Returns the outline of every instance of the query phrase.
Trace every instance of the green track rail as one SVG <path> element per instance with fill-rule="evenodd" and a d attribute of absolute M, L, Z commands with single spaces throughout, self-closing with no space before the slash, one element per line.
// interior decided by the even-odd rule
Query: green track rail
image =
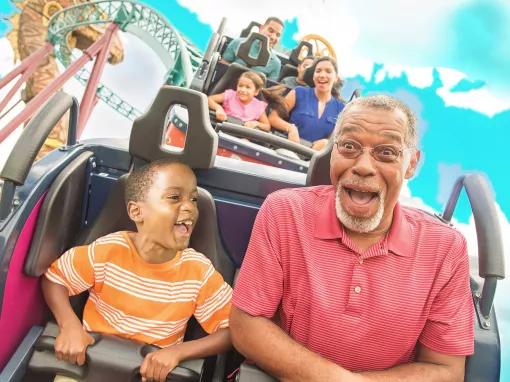
<path fill-rule="evenodd" d="M 149 7 L 135 1 L 125 0 L 100 0 L 102 1 L 88 2 L 66 8 L 54 14 L 48 24 L 48 38 L 55 48 L 55 54 L 59 61 L 66 67 L 70 65 L 73 59 L 72 51 L 67 44 L 67 37 L 73 30 L 91 25 L 106 25 L 113 22 L 117 24 L 121 30 L 135 35 L 147 44 L 158 56 L 165 67 L 167 73 L 165 82 L 172 85 L 188 87 L 191 82 L 194 73 L 202 61 L 202 54 L 199 49 L 179 35 L 175 28 L 160 14 Z M 132 120 L 142 114 L 139 110 L 120 98 L 115 92 L 101 83 L 96 91 L 99 98 L 119 113 Z M 75 76 L 84 86 L 90 78 L 90 72 L 85 69 L 81 69 Z"/>

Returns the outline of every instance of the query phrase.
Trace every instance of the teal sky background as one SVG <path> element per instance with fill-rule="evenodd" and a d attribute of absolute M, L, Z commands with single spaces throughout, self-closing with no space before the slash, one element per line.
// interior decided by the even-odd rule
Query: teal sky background
<path fill-rule="evenodd" d="M 509 184 L 507 167 L 510 162 L 507 156 L 510 139 L 510 108 L 491 116 L 466 107 L 448 106 L 443 98 L 437 92 L 444 84 L 439 73 L 439 67 L 454 68 L 467 74 L 468 78 L 461 80 L 450 88 L 451 92 L 462 93 L 486 87 L 495 93 L 502 96 L 510 94 L 510 5 L 503 0 L 475 0 L 466 2 L 451 13 L 446 22 L 438 25 L 439 31 L 430 31 L 445 36 L 431 50 L 409 51 L 388 46 L 393 62 L 378 61 L 375 57 L 371 76 L 356 75 L 345 79 L 344 96 L 348 97 L 354 88 L 361 88 L 363 96 L 373 93 L 389 93 L 409 103 L 418 115 L 423 159 L 418 175 L 409 183 L 412 196 L 417 197 L 436 210 L 441 210 L 457 177 L 463 173 L 472 171 L 484 173 L 491 180 L 497 202 L 509 221 L 510 215 L 510 196 L 505 187 Z M 174 26 L 202 50 L 206 48 L 209 37 L 213 30 L 211 26 L 200 21 L 197 14 L 182 6 L 175 0 L 146 0 L 145 3 L 165 15 Z M 438 68 L 433 71 L 433 82 L 424 88 L 413 85 L 405 72 L 396 77 L 385 75 L 385 65 L 394 64 L 396 60 L 404 65 L 429 66 Z M 499 308 L 507 313 L 500 316 L 500 328 L 503 341 L 503 368 L 501 381 L 510 380 L 510 362 L 509 339 L 507 333 L 510 329 L 510 304 Z M 282 45 L 291 49 L 296 43 L 292 37 L 299 27 L 299 19 L 287 19 Z M 464 197 L 456 209 L 455 218 L 466 224 L 470 216 L 470 209 L 467 201 Z M 5 17 L 14 12 L 14 6 L 6 0 L 0 0 L 0 16 Z M 361 35 L 359 44 L 362 48 L 374 45 L 374 35 Z M 8 24 L 0 22 L 0 37 L 8 30 Z M 380 44 L 374 51 L 379 55 L 385 48 Z"/>

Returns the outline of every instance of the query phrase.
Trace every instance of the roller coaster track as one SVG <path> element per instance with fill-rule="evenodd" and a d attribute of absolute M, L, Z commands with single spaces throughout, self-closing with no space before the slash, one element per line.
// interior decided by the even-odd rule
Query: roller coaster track
<path fill-rule="evenodd" d="M 102 1 L 89 2 L 66 8 L 54 14 L 48 23 L 48 39 L 54 46 L 54 53 L 58 60 L 67 68 L 73 60 L 73 54 L 67 43 L 67 37 L 69 33 L 78 28 L 93 25 L 105 25 L 113 22 L 117 24 L 121 30 L 135 35 L 148 45 L 157 55 L 167 70 L 166 83 L 178 86 L 189 86 L 195 71 L 198 67 L 202 59 L 202 53 L 188 41 L 181 37 L 174 27 L 161 15 L 154 10 L 135 1 L 125 0 L 100 0 Z M 106 86 L 101 83 L 96 91 L 99 98 L 122 115 L 132 120 L 142 113 L 122 99 Z M 83 68 L 74 75 L 82 84 L 86 84 L 90 76 L 90 72 Z"/>

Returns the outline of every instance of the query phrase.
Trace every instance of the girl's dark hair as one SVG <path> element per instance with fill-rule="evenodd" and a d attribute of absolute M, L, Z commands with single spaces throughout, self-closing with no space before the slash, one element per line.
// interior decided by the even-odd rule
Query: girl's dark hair
<path fill-rule="evenodd" d="M 319 62 L 329 61 L 333 66 L 336 73 L 338 76 L 338 68 L 336 60 L 334 58 L 327 56 L 322 56 L 315 59 L 311 66 L 306 69 L 304 76 L 304 81 L 311 87 L 315 87 L 313 80 L 313 75 Z M 344 82 L 342 79 L 338 78 L 338 79 L 334 84 L 331 92 L 332 96 L 344 102 L 344 101 L 340 95 L 340 92 Z"/>

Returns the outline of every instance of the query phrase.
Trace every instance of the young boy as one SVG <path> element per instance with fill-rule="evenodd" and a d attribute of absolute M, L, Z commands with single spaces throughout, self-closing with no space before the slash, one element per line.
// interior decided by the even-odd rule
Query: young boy
<path fill-rule="evenodd" d="M 42 281 L 43 293 L 60 329 L 55 345 L 56 358 L 80 365 L 84 365 L 86 348 L 94 342 L 88 331 L 112 334 L 161 347 L 161 349 L 146 356 L 140 370 L 143 380 L 164 381 L 168 373 L 183 360 L 208 356 L 226 351 L 231 345 L 228 323 L 232 290 L 205 256 L 188 247 L 190 236 L 198 218 L 197 199 L 198 195 L 196 179 L 191 169 L 183 164 L 163 160 L 152 163 L 131 173 L 127 182 L 125 196 L 129 216 L 136 224 L 137 232 L 118 232 L 100 238 L 90 245 L 71 248 L 52 264 Z M 186 325 L 193 314 L 209 336 L 183 343 Z M 78 294 L 86 290 L 90 291 L 83 315 L 83 326 L 71 307 L 68 296 Z"/>

